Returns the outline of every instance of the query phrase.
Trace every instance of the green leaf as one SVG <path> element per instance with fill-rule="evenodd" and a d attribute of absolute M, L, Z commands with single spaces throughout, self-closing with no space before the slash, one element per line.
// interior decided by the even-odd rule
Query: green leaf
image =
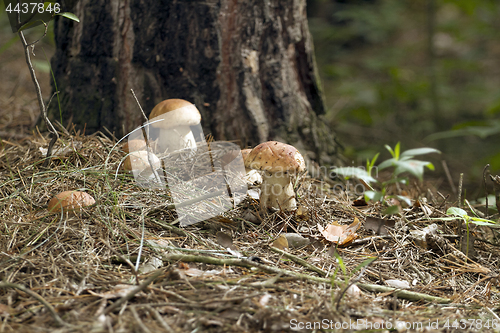
<path fill-rule="evenodd" d="M 382 192 L 376 191 L 364 191 L 365 201 L 367 201 L 371 200 L 376 202 L 377 201 L 381 201 L 383 197 L 383 196 Z"/>
<path fill-rule="evenodd" d="M 395 157 L 395 153 L 393 149 L 388 145 L 385 145 L 385 147 L 391 154 L 394 159 Z"/>
<path fill-rule="evenodd" d="M 412 204 L 412 202 L 410 198 L 400 195 L 395 195 L 394 197 L 401 201 L 403 201 L 409 206 L 413 205 Z"/>
<path fill-rule="evenodd" d="M 394 156 L 396 160 L 398 160 L 400 156 L 400 142 L 398 142 L 395 147 L 395 156 Z"/>
<path fill-rule="evenodd" d="M 465 218 L 463 217 L 468 217 L 468 215 L 466 211 L 460 208 L 456 207 L 450 207 L 447 211 L 446 213 L 447 215 L 451 215 L 460 217 Z"/>
<path fill-rule="evenodd" d="M 473 219 L 472 218 L 470 222 L 475 224 L 478 225 L 483 226 L 487 226 L 491 228 L 500 228 L 500 225 L 496 223 L 484 222 L 480 221 L 476 221 Z"/>
<path fill-rule="evenodd" d="M 382 214 L 388 215 L 392 215 L 400 213 L 399 212 L 400 207 L 398 205 L 394 205 L 386 208 L 386 209 L 382 211 Z"/>
<path fill-rule="evenodd" d="M 371 172 L 375 164 L 377 159 L 378 159 L 380 153 L 377 153 L 372 159 L 371 161 L 367 161 L 367 171 L 370 176 L 371 176 Z"/>
<path fill-rule="evenodd" d="M 334 254 L 335 258 L 336 258 L 338 263 L 342 270 L 345 277 L 347 278 L 347 270 L 342 258 L 341 258 L 339 254 L 335 249 Z"/>
<path fill-rule="evenodd" d="M 337 174 L 341 175 L 345 177 L 351 177 L 355 178 L 360 179 L 368 183 L 378 182 L 367 172 L 367 171 L 362 168 L 350 167 L 343 167 L 339 168 L 333 168 L 332 171 L 333 172 Z"/>
<path fill-rule="evenodd" d="M 404 172 L 408 172 L 416 177 L 420 180 L 424 179 L 423 178 L 424 171 L 424 167 L 429 166 L 430 162 L 415 160 L 401 160 L 396 162 L 396 167 L 395 174 L 397 175 Z"/>
<path fill-rule="evenodd" d="M 27 29 L 32 26 L 38 22 L 42 22 L 45 23 L 41 20 L 34 20 L 36 21 L 31 21 L 25 24 L 20 28 L 19 27 L 18 32 L 22 31 L 26 29 Z"/>
<path fill-rule="evenodd" d="M 74 14 L 69 12 L 65 12 L 63 13 L 59 13 L 55 15 L 59 15 L 67 18 L 77 22 L 80 22 L 79 18 Z"/>
<path fill-rule="evenodd" d="M 418 155 L 422 155 L 432 153 L 436 153 L 440 154 L 441 153 L 439 150 L 432 148 L 426 147 L 422 147 L 424 148 L 419 148 L 407 150 L 402 153 L 401 156 L 402 157 L 413 157 Z"/>
<path fill-rule="evenodd" d="M 397 161 L 396 159 L 392 158 L 387 160 L 386 160 L 379 164 L 378 169 L 384 169 L 388 167 L 394 166 Z"/>
<path fill-rule="evenodd" d="M 377 257 L 368 257 L 368 258 L 363 261 L 363 262 L 358 265 L 352 270 L 350 274 L 351 276 L 355 274 L 358 271 L 364 267 L 368 266 L 373 262 L 379 258 Z"/>

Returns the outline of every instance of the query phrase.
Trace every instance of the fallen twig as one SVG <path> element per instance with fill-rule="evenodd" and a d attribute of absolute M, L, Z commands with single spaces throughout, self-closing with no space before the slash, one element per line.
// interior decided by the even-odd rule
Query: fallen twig
<path fill-rule="evenodd" d="M 270 247 L 270 250 L 281 255 L 282 255 L 298 264 L 299 264 L 305 267 L 309 270 L 318 273 L 321 277 L 326 277 L 328 273 L 319 268 L 296 256 L 292 254 L 286 252 L 275 247 Z"/>
<path fill-rule="evenodd" d="M 281 274 L 294 277 L 298 279 L 306 280 L 314 282 L 331 284 L 333 280 L 326 278 L 316 277 L 305 274 L 298 273 L 262 264 L 246 259 L 224 259 L 205 256 L 174 254 L 163 254 L 162 258 L 167 261 L 174 262 L 178 261 L 189 262 L 195 262 L 218 265 L 223 265 L 244 267 L 248 268 L 255 267 L 269 273 Z M 430 302 L 434 302 L 442 304 L 451 303 L 450 299 L 428 295 L 421 293 L 404 290 L 400 290 L 395 288 L 363 283 L 355 283 L 358 287 L 368 291 L 381 292 L 393 292 L 396 297 L 415 301 L 418 300 L 425 300 Z M 333 281 L 334 284 L 338 285 L 342 285 L 344 282 Z"/>

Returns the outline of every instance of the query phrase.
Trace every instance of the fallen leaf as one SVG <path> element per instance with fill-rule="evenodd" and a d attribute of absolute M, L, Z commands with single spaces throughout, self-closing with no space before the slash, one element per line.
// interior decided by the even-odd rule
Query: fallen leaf
<path fill-rule="evenodd" d="M 364 197 L 362 197 L 353 201 L 353 206 L 367 206 L 367 204 Z"/>
<path fill-rule="evenodd" d="M 307 208 L 301 205 L 300 205 L 296 211 L 296 217 L 299 219 L 303 219 L 303 220 L 308 218 L 308 213 L 309 213 Z"/>
<path fill-rule="evenodd" d="M 327 240 L 334 243 L 338 243 L 339 246 L 345 245 L 351 242 L 359 236 L 355 233 L 359 227 L 361 222 L 355 217 L 353 223 L 349 225 L 340 225 L 336 222 L 333 222 L 324 228 L 318 223 L 318 228 L 321 233 L 325 238 Z"/>
<path fill-rule="evenodd" d="M 120 298 L 125 296 L 137 287 L 136 285 L 127 285 L 119 284 L 115 286 L 114 285 L 113 289 L 107 292 L 103 293 L 97 293 L 89 289 L 87 290 L 91 295 L 98 296 L 105 299 L 111 299 Z"/>
<path fill-rule="evenodd" d="M 410 288 L 410 284 L 406 281 L 402 280 L 390 279 L 392 280 L 385 280 L 385 282 L 388 286 L 400 289 L 408 289 Z"/>
<path fill-rule="evenodd" d="M 299 234 L 295 233 L 285 233 L 284 236 L 286 237 L 289 248 L 297 248 L 305 246 L 309 244 L 310 243 L 309 239 L 304 237 Z"/>
<path fill-rule="evenodd" d="M 376 218 L 368 216 L 366 219 L 365 224 L 365 229 L 368 230 L 374 231 L 376 235 L 388 235 L 388 231 L 386 227 L 391 227 L 392 229 L 395 225 L 395 221 L 392 220 Z"/>
<path fill-rule="evenodd" d="M 205 271 L 195 268 L 190 268 L 184 271 L 185 275 L 193 277 L 211 277 L 211 276 L 223 274 L 233 272 L 229 269 L 223 270 L 209 270 Z"/>
<path fill-rule="evenodd" d="M 153 257 L 149 259 L 148 262 L 140 266 L 138 272 L 141 274 L 145 274 L 154 271 L 162 266 L 163 266 L 163 261 L 160 259 L 156 257 Z"/>
<path fill-rule="evenodd" d="M 232 237 L 224 232 L 218 231 L 216 235 L 218 244 L 224 247 L 224 248 L 228 248 L 234 251 L 238 251 L 238 249 L 233 243 Z"/>
<path fill-rule="evenodd" d="M 427 243 L 426 238 L 428 234 L 433 235 L 437 234 L 438 226 L 437 224 L 433 224 L 429 226 L 428 226 L 421 230 L 410 230 L 410 234 L 417 245 L 424 249 L 427 249 L 428 247 Z"/>
<path fill-rule="evenodd" d="M 275 240 L 272 244 L 272 246 L 277 248 L 281 250 L 285 250 L 284 249 L 289 247 L 288 242 L 288 241 L 285 235 L 282 234 L 282 235 Z"/>

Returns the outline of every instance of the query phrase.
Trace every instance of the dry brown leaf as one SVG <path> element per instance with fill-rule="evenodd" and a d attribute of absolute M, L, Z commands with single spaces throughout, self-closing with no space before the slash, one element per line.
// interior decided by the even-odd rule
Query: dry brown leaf
<path fill-rule="evenodd" d="M 360 197 L 362 198 L 359 198 L 353 201 L 353 206 L 367 206 L 367 204 L 364 197 Z"/>
<path fill-rule="evenodd" d="M 120 298 L 125 296 L 137 287 L 136 285 L 127 285 L 119 284 L 115 286 L 114 285 L 113 289 L 107 292 L 103 293 L 97 293 L 89 289 L 86 291 L 88 292 L 92 295 L 100 297 L 106 299 L 111 299 Z"/>
<path fill-rule="evenodd" d="M 237 247 L 233 244 L 233 241 L 231 236 L 221 231 L 218 231 L 216 235 L 217 239 L 217 243 L 225 248 L 228 248 L 234 251 L 238 251 Z"/>
<path fill-rule="evenodd" d="M 304 220 L 308 218 L 308 216 L 309 212 L 307 208 L 302 205 L 300 205 L 297 210 L 296 213 L 296 217 L 299 219 L 304 219 Z"/>
<path fill-rule="evenodd" d="M 289 247 L 287 238 L 283 234 L 275 240 L 272 244 L 272 246 L 277 248 L 281 250 L 285 250 L 284 249 Z"/>
<path fill-rule="evenodd" d="M 360 225 L 360 222 L 356 217 L 351 225 L 340 225 L 335 221 L 330 224 L 325 228 L 318 224 L 318 228 L 321 233 L 325 238 L 327 240 L 334 243 L 338 243 L 339 246 L 345 245 L 351 242 L 359 236 L 356 233 L 356 232 Z"/>
<path fill-rule="evenodd" d="M 365 224 L 365 229 L 374 231 L 376 235 L 388 235 L 388 231 L 385 226 L 393 228 L 395 225 L 395 221 L 391 220 L 383 219 L 376 218 L 368 216 L 366 219 Z"/>

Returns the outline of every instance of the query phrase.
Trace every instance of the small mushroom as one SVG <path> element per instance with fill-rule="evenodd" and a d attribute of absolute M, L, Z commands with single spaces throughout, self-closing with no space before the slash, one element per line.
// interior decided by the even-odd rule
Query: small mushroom
<path fill-rule="evenodd" d="M 296 202 L 294 189 L 290 178 L 295 174 L 305 170 L 305 162 L 299 151 L 294 147 L 290 145 L 275 141 L 270 141 L 259 144 L 251 151 L 245 160 L 245 166 L 249 168 L 264 171 L 262 186 L 261 188 L 262 192 L 260 199 L 260 203 L 262 207 L 273 208 L 280 208 L 285 211 L 296 209 Z"/>
<path fill-rule="evenodd" d="M 136 151 L 147 150 L 146 147 L 146 141 L 142 139 L 130 139 L 132 140 L 128 140 L 125 144 L 123 144 L 122 150 L 128 154 L 129 153 Z M 156 142 L 152 140 L 149 140 L 149 148 L 150 152 L 154 152 L 156 147 Z"/>
<path fill-rule="evenodd" d="M 65 212 L 78 212 L 83 207 L 89 206 L 95 204 L 95 200 L 92 196 L 85 192 L 77 191 L 65 191 L 58 194 L 49 201 L 48 206 L 48 210 L 51 212 L 61 212 L 62 209 Z"/>
<path fill-rule="evenodd" d="M 128 154 L 128 153 L 141 150 L 145 150 L 146 148 L 146 144 L 145 140 L 137 139 L 131 139 L 133 140 L 129 140 L 123 145 L 122 150 Z"/>
<path fill-rule="evenodd" d="M 134 151 L 128 154 L 123 164 L 123 169 L 130 172 L 134 173 L 134 176 L 139 175 L 142 177 L 147 178 L 153 175 L 153 171 L 161 167 L 161 162 L 159 158 L 154 154 L 150 152 L 148 157 L 148 152 L 144 150 L 139 151 Z"/>
<path fill-rule="evenodd" d="M 190 102 L 180 99 L 169 99 L 161 102 L 154 107 L 148 119 L 152 122 L 151 126 L 160 129 L 158 144 L 158 148 L 160 152 L 164 152 L 168 149 L 170 152 L 186 148 L 196 149 L 196 142 L 190 126 L 199 124 L 201 120 L 201 116 L 197 108 Z"/>

